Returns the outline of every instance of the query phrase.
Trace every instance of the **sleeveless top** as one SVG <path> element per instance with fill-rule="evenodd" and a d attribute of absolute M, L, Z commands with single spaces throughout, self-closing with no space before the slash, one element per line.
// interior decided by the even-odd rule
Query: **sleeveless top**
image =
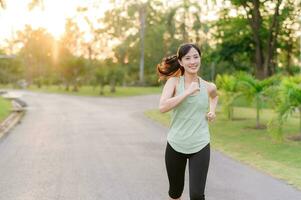
<path fill-rule="evenodd" d="M 187 154 L 195 153 L 199 151 L 207 145 L 210 141 L 210 135 L 206 115 L 208 111 L 209 101 L 206 84 L 200 80 L 200 91 L 195 95 L 191 95 L 186 98 L 176 107 L 173 110 L 171 118 L 170 128 L 168 132 L 167 141 L 175 151 Z M 180 75 L 179 82 L 176 88 L 176 95 L 181 95 L 184 91 L 184 77 Z"/>

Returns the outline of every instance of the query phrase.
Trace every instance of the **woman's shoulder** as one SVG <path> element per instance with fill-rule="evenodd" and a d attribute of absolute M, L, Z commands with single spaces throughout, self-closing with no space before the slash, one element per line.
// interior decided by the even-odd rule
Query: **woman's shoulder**
<path fill-rule="evenodd" d="M 176 89 L 179 82 L 179 77 L 172 77 L 168 78 L 166 82 L 164 87 L 167 89 L 165 90 L 172 91 L 172 96 L 175 96 L 176 92 Z"/>
<path fill-rule="evenodd" d="M 166 83 L 177 85 L 177 84 L 179 81 L 180 77 L 171 77 L 167 79 Z"/>

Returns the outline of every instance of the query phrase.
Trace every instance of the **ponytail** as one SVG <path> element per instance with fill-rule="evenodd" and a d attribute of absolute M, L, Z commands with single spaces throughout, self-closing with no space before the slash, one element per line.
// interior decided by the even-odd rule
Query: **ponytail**
<path fill-rule="evenodd" d="M 162 62 L 157 65 L 157 73 L 159 77 L 159 79 L 158 81 L 166 80 L 170 78 L 171 77 L 178 77 L 184 74 L 184 69 L 180 64 L 176 55 L 172 55 L 174 56 L 169 56 L 162 59 Z"/>
<path fill-rule="evenodd" d="M 157 73 L 159 77 L 159 81 L 162 80 L 166 80 L 171 77 L 177 77 L 183 75 L 185 71 L 178 61 L 178 60 L 182 60 L 182 57 L 186 55 L 189 51 L 192 48 L 196 49 L 200 57 L 201 55 L 201 51 L 197 45 L 190 43 L 185 43 L 181 45 L 180 46 L 177 51 L 177 55 L 170 56 L 165 58 L 163 58 L 162 62 L 157 65 Z"/>

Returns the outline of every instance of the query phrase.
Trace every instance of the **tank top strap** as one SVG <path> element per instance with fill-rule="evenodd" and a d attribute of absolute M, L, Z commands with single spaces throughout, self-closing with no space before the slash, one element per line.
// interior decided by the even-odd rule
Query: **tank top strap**
<path fill-rule="evenodd" d="M 202 90 L 204 88 L 204 84 L 201 78 L 199 77 L 198 76 L 199 86 Z"/>
<path fill-rule="evenodd" d="M 184 76 L 179 76 L 178 85 L 177 83 L 176 89 L 177 93 L 181 93 L 185 90 L 184 86 L 185 88 L 184 80 Z M 199 86 L 201 90 L 205 88 L 206 88 L 206 86 L 204 82 L 199 76 L 198 78 L 199 82 Z"/>
<path fill-rule="evenodd" d="M 200 87 L 200 91 L 204 91 L 203 94 L 204 95 L 208 97 L 207 85 L 206 85 L 205 81 L 203 81 L 199 76 Z"/>
<path fill-rule="evenodd" d="M 184 91 L 183 76 L 179 76 L 179 78 L 178 83 L 176 88 L 177 94 L 179 94 L 183 92 Z"/>
<path fill-rule="evenodd" d="M 185 89 L 184 86 L 185 88 L 184 80 L 184 76 L 179 76 L 178 85 L 177 83 L 176 90 L 177 94 L 178 94 L 182 93 Z M 207 91 L 207 88 L 205 83 L 199 76 L 198 78 L 199 82 L 199 86 L 202 92 L 203 91 Z"/>

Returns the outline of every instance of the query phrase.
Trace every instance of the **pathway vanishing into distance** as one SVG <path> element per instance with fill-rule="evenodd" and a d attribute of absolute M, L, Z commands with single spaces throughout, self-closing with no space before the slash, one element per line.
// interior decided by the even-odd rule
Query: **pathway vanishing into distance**
<path fill-rule="evenodd" d="M 21 95 L 28 105 L 27 111 L 21 123 L 15 127 L 12 131 L 0 140 L 0 200 L 167 200 L 168 183 L 164 161 L 167 129 L 159 124 L 148 119 L 144 115 L 142 111 L 158 107 L 159 95 L 153 95 L 118 98 L 82 97 L 65 95 L 37 93 L 24 91 L 14 91 Z M 301 192 L 286 184 L 252 168 L 231 159 L 216 151 L 212 150 L 206 192 L 207 200 L 301 200 Z M 182 200 L 188 200 L 188 181 L 187 179 Z"/>

